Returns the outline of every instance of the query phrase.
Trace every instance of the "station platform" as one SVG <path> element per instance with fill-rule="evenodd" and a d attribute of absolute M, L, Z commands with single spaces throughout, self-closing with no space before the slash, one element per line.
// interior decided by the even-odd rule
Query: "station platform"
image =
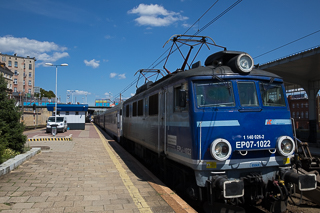
<path fill-rule="evenodd" d="M 118 213 L 157 212 L 161 213 L 176 212 L 196 212 L 130 155 L 116 142 L 110 139 L 93 124 L 86 124 L 85 130 L 69 130 L 64 133 L 58 133 L 55 137 L 67 138 L 72 134 L 72 140 L 27 140 L 27 146 L 41 148 L 41 152 L 24 163 L 10 173 L 0 177 L 0 213 L 13 212 L 102 212 Z M 49 133 L 45 133 L 45 129 L 27 131 L 25 133 L 29 139 L 54 137 Z"/>

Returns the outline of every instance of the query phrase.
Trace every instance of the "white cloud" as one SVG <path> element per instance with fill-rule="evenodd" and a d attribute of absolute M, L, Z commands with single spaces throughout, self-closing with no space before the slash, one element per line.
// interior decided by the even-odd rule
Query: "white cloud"
<path fill-rule="evenodd" d="M 119 79 L 125 79 L 126 78 L 125 74 L 119 74 L 118 77 L 119 75 Z"/>
<path fill-rule="evenodd" d="M 106 99 L 112 99 L 113 97 L 113 96 L 111 92 L 107 92 L 104 94 L 106 97 Z"/>
<path fill-rule="evenodd" d="M 62 58 L 68 57 L 70 55 L 66 52 L 67 48 L 66 47 L 60 46 L 53 42 L 45 41 L 40 41 L 32 39 L 29 39 L 25 37 L 21 38 L 17 38 L 9 35 L 7 36 L 0 37 L 0 49 L 2 53 L 15 53 L 19 56 L 26 57 L 26 56 L 35 57 L 40 65 L 46 62 L 54 62 Z"/>
<path fill-rule="evenodd" d="M 110 73 L 109 77 L 112 78 L 116 78 L 114 77 L 118 76 L 118 79 L 125 79 L 126 77 L 124 72 L 124 74 Z"/>
<path fill-rule="evenodd" d="M 113 78 L 117 76 L 117 73 L 110 73 L 110 78 Z"/>
<path fill-rule="evenodd" d="M 153 26 L 157 27 L 162 26 L 168 26 L 173 23 L 179 21 L 187 20 L 189 18 L 183 16 L 178 13 L 166 10 L 164 7 L 157 4 L 153 4 L 147 5 L 143 4 L 139 4 L 139 6 L 132 9 L 128 11 L 128 14 L 137 14 L 139 17 L 134 20 L 140 25 Z"/>
<path fill-rule="evenodd" d="M 90 61 L 84 60 L 84 64 L 85 62 L 86 66 L 90 66 L 94 68 L 100 67 L 99 66 L 100 64 L 99 63 L 101 62 L 94 59 L 91 60 Z"/>
<path fill-rule="evenodd" d="M 86 91 L 74 90 L 74 93 L 72 94 L 81 95 L 90 95 L 91 93 Z"/>

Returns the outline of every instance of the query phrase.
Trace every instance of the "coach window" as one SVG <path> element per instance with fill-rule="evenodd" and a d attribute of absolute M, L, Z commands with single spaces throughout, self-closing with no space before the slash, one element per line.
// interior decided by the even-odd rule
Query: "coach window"
<path fill-rule="evenodd" d="M 158 94 L 156 94 L 149 97 L 149 115 L 157 115 L 158 113 Z"/>
<path fill-rule="evenodd" d="M 66 115 L 69 115 L 69 111 L 66 111 Z"/>
<path fill-rule="evenodd" d="M 137 102 L 135 102 L 134 101 L 133 106 L 132 116 L 137 116 Z"/>
<path fill-rule="evenodd" d="M 141 100 L 139 100 L 138 103 L 138 116 L 143 116 L 143 99 Z"/>
<path fill-rule="evenodd" d="M 238 88 L 240 99 L 241 106 L 246 107 L 254 107 L 259 106 L 256 89 L 255 84 L 254 82 L 238 82 Z"/>
<path fill-rule="evenodd" d="M 126 117 L 129 117 L 129 105 L 130 104 L 126 105 L 125 112 L 126 110 Z"/>

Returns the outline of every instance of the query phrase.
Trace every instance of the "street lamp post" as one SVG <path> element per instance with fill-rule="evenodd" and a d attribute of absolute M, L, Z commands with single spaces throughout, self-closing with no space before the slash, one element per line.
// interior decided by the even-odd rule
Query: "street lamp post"
<path fill-rule="evenodd" d="M 45 65 L 50 66 L 55 66 L 56 68 L 56 78 L 55 93 L 56 97 L 55 98 L 55 124 L 56 124 L 57 108 L 57 96 L 58 98 L 57 91 L 57 67 L 60 66 L 67 66 L 69 65 L 65 63 L 58 65 L 54 65 L 51 63 L 45 63 Z"/>

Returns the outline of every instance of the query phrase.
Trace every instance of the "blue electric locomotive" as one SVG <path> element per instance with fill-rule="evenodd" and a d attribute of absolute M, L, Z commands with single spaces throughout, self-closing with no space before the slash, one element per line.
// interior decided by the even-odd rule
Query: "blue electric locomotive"
<path fill-rule="evenodd" d="M 253 59 L 247 53 L 225 50 L 211 55 L 206 59 L 204 67 L 198 63 L 187 71 L 178 70 L 153 83 L 149 82 L 138 89 L 136 95 L 127 100 L 113 112 L 108 110 L 104 116 L 114 119 L 122 115 L 122 131 L 112 131 L 116 137 L 121 138 L 121 142 L 135 154 L 146 161 L 152 168 L 156 168 L 161 176 L 179 190 L 184 190 L 193 200 L 206 200 L 212 203 L 217 201 L 254 204 L 261 201 L 267 206 L 270 211 L 285 210 L 288 196 L 295 183 L 301 191 L 311 190 L 316 187 L 316 175 L 301 175 L 293 171 L 291 162 L 296 148 L 289 108 L 282 79 L 274 74 L 254 68 Z M 113 125 L 121 126 L 114 121 Z M 104 128 L 109 129 L 105 124 Z"/>

